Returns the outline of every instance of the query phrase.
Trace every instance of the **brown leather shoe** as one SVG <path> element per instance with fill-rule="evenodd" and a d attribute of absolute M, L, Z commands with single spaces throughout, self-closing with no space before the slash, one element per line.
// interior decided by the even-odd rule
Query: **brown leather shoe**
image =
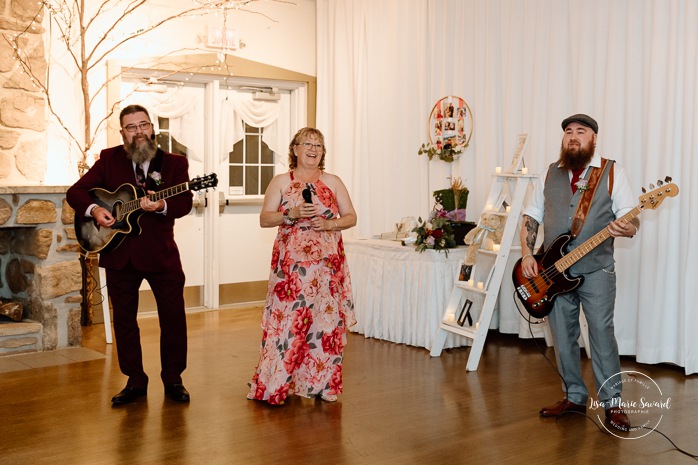
<path fill-rule="evenodd" d="M 540 415 L 543 417 L 555 417 L 559 416 L 564 413 L 569 412 L 573 412 L 586 413 L 586 405 L 577 404 L 565 399 L 551 406 L 543 407 L 540 411 Z"/>
<path fill-rule="evenodd" d="M 630 422 L 627 415 L 623 411 L 623 410 L 617 407 L 613 407 L 605 410 L 606 418 L 613 427 L 621 431 L 629 432 L 630 426 Z"/>

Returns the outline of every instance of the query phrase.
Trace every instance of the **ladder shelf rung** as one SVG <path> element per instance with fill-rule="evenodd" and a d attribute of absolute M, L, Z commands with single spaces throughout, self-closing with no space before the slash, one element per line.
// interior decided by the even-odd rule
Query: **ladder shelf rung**
<path fill-rule="evenodd" d="M 470 339 L 475 339 L 477 332 L 476 327 L 461 327 L 455 323 L 449 323 L 443 320 L 440 325 L 442 330 L 443 329 Z"/>
<path fill-rule="evenodd" d="M 476 285 L 471 285 L 466 281 L 455 281 L 455 286 L 462 289 L 471 291 L 477 293 L 483 294 L 483 295 L 487 293 L 486 289 L 480 289 L 475 286 Z"/>

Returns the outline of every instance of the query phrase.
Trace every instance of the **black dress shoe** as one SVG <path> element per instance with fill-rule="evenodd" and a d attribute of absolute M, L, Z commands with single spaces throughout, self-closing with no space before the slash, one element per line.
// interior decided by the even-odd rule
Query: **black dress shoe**
<path fill-rule="evenodd" d="M 124 389 L 113 397 L 111 401 L 113 405 L 122 405 L 130 403 L 134 401 L 140 397 L 146 396 L 148 390 L 135 388 L 127 385 Z"/>
<path fill-rule="evenodd" d="M 165 385 L 165 394 L 171 399 L 175 401 L 185 403 L 190 401 L 190 396 L 188 392 L 185 387 L 181 384 L 174 384 L 170 385 Z"/>

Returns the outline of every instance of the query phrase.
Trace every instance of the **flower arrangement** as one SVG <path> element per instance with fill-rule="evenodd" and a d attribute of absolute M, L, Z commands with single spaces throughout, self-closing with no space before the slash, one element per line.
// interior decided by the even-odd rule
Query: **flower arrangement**
<path fill-rule="evenodd" d="M 451 182 L 451 188 L 439 190 L 433 192 L 434 199 L 437 203 L 436 209 L 441 208 L 447 212 L 448 220 L 460 222 L 465 221 L 466 208 L 469 191 L 462 182 L 461 177 L 448 178 Z"/>
<path fill-rule="evenodd" d="M 148 175 L 154 182 L 156 186 L 159 186 L 162 182 L 162 177 L 160 172 L 154 171 Z"/>
<path fill-rule="evenodd" d="M 427 221 L 423 221 L 421 217 L 418 220 L 418 225 L 411 231 L 417 233 L 416 246 L 416 251 L 421 252 L 427 249 L 431 249 L 439 251 L 444 250 L 448 257 L 448 249 L 456 247 L 456 243 L 450 222 L 445 216 L 445 210 L 434 210 Z"/>
<path fill-rule="evenodd" d="M 427 154 L 430 160 L 436 156 L 441 160 L 448 162 L 452 162 L 457 159 L 466 148 L 470 145 L 466 142 L 462 144 L 453 146 L 447 143 L 440 147 L 430 143 L 422 144 L 418 151 L 418 155 Z"/>
<path fill-rule="evenodd" d="M 588 180 L 584 179 L 581 179 L 575 183 L 575 185 L 579 191 L 583 192 L 589 189 Z"/>

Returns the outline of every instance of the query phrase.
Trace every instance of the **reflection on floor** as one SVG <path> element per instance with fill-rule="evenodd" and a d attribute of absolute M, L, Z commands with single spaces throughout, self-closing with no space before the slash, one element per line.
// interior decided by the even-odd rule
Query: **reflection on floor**
<path fill-rule="evenodd" d="M 23 354 L 4 356 L 0 357 L 0 373 L 5 373 L 44 367 L 68 364 L 106 358 L 104 354 L 82 347 L 69 348 L 59 349 L 54 351 L 38 352 Z"/>

